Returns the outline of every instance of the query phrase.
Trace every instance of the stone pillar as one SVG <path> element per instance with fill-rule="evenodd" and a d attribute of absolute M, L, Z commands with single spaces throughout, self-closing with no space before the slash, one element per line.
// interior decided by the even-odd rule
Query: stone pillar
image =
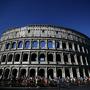
<path fill-rule="evenodd" d="M 47 52 L 45 52 L 45 57 L 46 55 L 45 60 L 45 64 L 48 64 L 47 57 Z"/>
<path fill-rule="evenodd" d="M 69 45 L 67 41 L 66 44 L 66 49 L 69 50 Z"/>
<path fill-rule="evenodd" d="M 26 68 L 26 77 L 28 77 L 28 68 Z"/>
<path fill-rule="evenodd" d="M 68 56 L 68 60 L 69 64 L 73 64 L 71 62 L 71 58 L 69 53 Z"/>
<path fill-rule="evenodd" d="M 83 65 L 83 63 L 82 56 L 80 56 L 81 65 Z"/>
<path fill-rule="evenodd" d="M 77 77 L 81 77 L 80 76 L 79 68 L 76 69 L 77 75 Z"/>
<path fill-rule="evenodd" d="M 80 47 L 81 46 L 77 45 L 78 50 L 80 53 Z"/>
<path fill-rule="evenodd" d="M 88 68 L 88 72 L 90 78 L 90 70 Z"/>
<path fill-rule="evenodd" d="M 83 67 L 83 76 L 86 77 L 85 70 Z"/>
<path fill-rule="evenodd" d="M 74 43 L 72 43 L 72 49 L 75 51 Z"/>
<path fill-rule="evenodd" d="M 78 65 L 77 59 L 77 55 L 75 54 L 74 56 L 75 60 L 75 64 Z"/>
<path fill-rule="evenodd" d="M 37 77 L 38 72 L 38 68 L 36 66 L 35 71 L 35 77 Z"/>
<path fill-rule="evenodd" d="M 55 40 L 53 40 L 53 49 L 55 49 Z"/>
<path fill-rule="evenodd" d="M 73 75 L 72 68 L 69 69 L 70 75 L 70 77 L 73 78 Z"/>
<path fill-rule="evenodd" d="M 62 41 L 60 41 L 60 49 L 62 49 Z"/>
<path fill-rule="evenodd" d="M 64 64 L 64 60 L 63 53 L 61 53 L 61 63 Z"/>
<path fill-rule="evenodd" d="M 53 70 L 54 75 L 53 75 L 55 79 L 57 77 L 56 72 L 56 66 Z"/>
<path fill-rule="evenodd" d="M 65 68 L 62 68 L 62 77 L 66 78 L 65 77 Z"/>
<path fill-rule="evenodd" d="M 56 53 L 54 51 L 53 56 L 53 61 L 55 65 L 56 63 Z"/>
<path fill-rule="evenodd" d="M 85 57 L 86 65 L 88 65 L 87 58 L 88 57 Z"/>
<path fill-rule="evenodd" d="M 45 69 L 45 78 L 47 78 L 47 66 Z"/>

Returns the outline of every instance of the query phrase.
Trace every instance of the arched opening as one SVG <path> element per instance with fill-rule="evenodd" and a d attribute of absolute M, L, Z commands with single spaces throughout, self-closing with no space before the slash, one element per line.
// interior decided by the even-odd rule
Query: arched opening
<path fill-rule="evenodd" d="M 26 61 L 28 61 L 28 55 L 29 54 L 25 53 L 24 52 L 22 60 L 25 62 Z"/>
<path fill-rule="evenodd" d="M 70 77 L 70 73 L 68 68 L 65 68 L 65 75 L 66 77 Z"/>
<path fill-rule="evenodd" d="M 79 49 L 80 47 L 80 52 L 84 51 L 82 50 L 82 46 L 80 44 Z"/>
<path fill-rule="evenodd" d="M 53 61 L 53 54 L 48 54 L 47 57 L 48 62 L 49 61 Z"/>
<path fill-rule="evenodd" d="M 2 75 L 3 71 L 4 70 L 0 69 L 0 77 Z"/>
<path fill-rule="evenodd" d="M 37 48 L 38 46 L 38 41 L 32 41 L 32 48 Z"/>
<path fill-rule="evenodd" d="M 37 57 L 36 53 L 32 53 L 34 54 L 31 54 L 31 61 L 36 61 Z"/>
<path fill-rule="evenodd" d="M 68 55 L 67 54 L 63 54 L 64 56 L 64 61 L 66 65 L 68 62 Z"/>
<path fill-rule="evenodd" d="M 85 68 L 85 74 L 88 78 L 89 77 L 89 73 L 87 68 Z"/>
<path fill-rule="evenodd" d="M 23 44 L 23 42 L 21 41 L 19 41 L 18 46 L 18 48 L 22 48 Z"/>
<path fill-rule="evenodd" d="M 85 64 L 86 66 L 86 63 L 85 56 L 82 56 L 84 66 Z"/>
<path fill-rule="evenodd" d="M 61 58 L 60 54 L 56 54 L 56 60 L 57 62 L 61 62 Z"/>
<path fill-rule="evenodd" d="M 81 68 L 79 68 L 80 77 L 84 77 L 83 74 L 83 69 Z"/>
<path fill-rule="evenodd" d="M 8 79 L 9 74 L 10 70 L 8 69 L 6 69 L 4 73 L 4 78 L 7 79 Z"/>
<path fill-rule="evenodd" d="M 53 48 L 53 42 L 52 41 L 48 41 L 48 48 Z"/>
<path fill-rule="evenodd" d="M 69 55 L 71 56 L 71 63 L 74 64 L 75 62 L 74 55 L 73 54 Z"/>
<path fill-rule="evenodd" d="M 77 72 L 75 68 L 72 68 L 73 73 L 73 77 L 76 77 L 77 79 Z"/>
<path fill-rule="evenodd" d="M 10 47 L 10 43 L 6 43 L 6 49 L 9 49 Z"/>
<path fill-rule="evenodd" d="M 26 49 L 30 48 L 30 41 L 25 41 L 25 47 Z"/>
<path fill-rule="evenodd" d="M 20 58 L 20 54 L 16 54 L 15 57 L 15 61 L 18 62 Z"/>
<path fill-rule="evenodd" d="M 8 62 L 11 62 L 13 57 L 13 55 L 11 53 L 8 57 Z"/>
<path fill-rule="evenodd" d="M 72 43 L 69 42 L 69 49 L 72 50 Z"/>
<path fill-rule="evenodd" d="M 77 44 L 74 43 L 75 50 L 77 51 L 78 49 Z"/>
<path fill-rule="evenodd" d="M 42 54 L 40 54 L 39 59 L 40 62 L 45 61 L 45 56 L 42 52 Z"/>
<path fill-rule="evenodd" d="M 77 60 L 79 65 L 81 65 L 81 62 L 80 57 L 81 56 L 77 55 Z"/>
<path fill-rule="evenodd" d="M 59 41 L 56 41 L 56 48 L 60 48 L 60 44 Z"/>
<path fill-rule="evenodd" d="M 12 48 L 16 48 L 16 42 L 13 42 L 12 44 Z"/>
<path fill-rule="evenodd" d="M 45 72 L 44 69 L 40 69 L 38 72 L 38 76 L 43 77 L 45 76 Z"/>
<path fill-rule="evenodd" d="M 21 77 L 26 77 L 26 69 L 21 69 L 20 76 Z"/>
<path fill-rule="evenodd" d="M 62 78 L 62 71 L 63 70 L 59 69 L 57 71 L 57 77 L 58 77 Z"/>
<path fill-rule="evenodd" d="M 62 42 L 62 48 L 65 49 L 66 49 L 66 43 L 64 42 Z"/>
<path fill-rule="evenodd" d="M 41 41 L 40 44 L 40 48 L 45 48 L 45 41 Z"/>
<path fill-rule="evenodd" d="M 35 69 L 31 69 L 30 72 L 30 77 L 35 77 Z"/>
<path fill-rule="evenodd" d="M 53 69 L 49 69 L 47 73 L 48 74 L 48 78 L 52 78 L 53 80 Z"/>
<path fill-rule="evenodd" d="M 2 58 L 2 62 L 5 62 L 6 58 L 6 55 L 3 55 Z"/>
<path fill-rule="evenodd" d="M 13 69 L 12 72 L 12 78 L 15 79 L 17 75 L 17 69 Z"/>

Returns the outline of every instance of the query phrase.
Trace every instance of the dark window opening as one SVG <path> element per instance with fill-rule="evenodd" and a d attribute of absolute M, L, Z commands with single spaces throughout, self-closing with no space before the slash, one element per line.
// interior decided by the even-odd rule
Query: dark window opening
<path fill-rule="evenodd" d="M 42 30 L 42 32 L 43 34 L 45 30 Z"/>
<path fill-rule="evenodd" d="M 64 54 L 64 60 L 65 64 L 68 62 L 68 58 L 67 54 Z"/>
<path fill-rule="evenodd" d="M 45 76 L 45 72 L 44 69 L 40 69 L 38 72 L 38 76 L 44 77 Z"/>
<path fill-rule="evenodd" d="M 60 54 L 56 54 L 56 61 L 57 61 L 61 62 L 61 58 Z"/>
<path fill-rule="evenodd" d="M 59 69 L 57 71 L 57 77 L 58 77 L 62 78 L 62 71 L 63 70 Z"/>
<path fill-rule="evenodd" d="M 26 69 L 21 69 L 20 76 L 21 77 L 27 76 L 26 75 Z"/>
<path fill-rule="evenodd" d="M 6 58 L 6 55 L 3 55 L 2 58 L 2 62 L 5 62 Z"/>
<path fill-rule="evenodd" d="M 21 41 L 19 41 L 18 46 L 18 48 L 22 48 L 23 44 L 23 42 Z"/>
<path fill-rule="evenodd" d="M 80 52 L 82 52 L 82 46 L 78 46 L 80 47 Z"/>
<path fill-rule="evenodd" d="M 78 49 L 77 44 L 74 44 L 75 49 L 77 52 Z"/>
<path fill-rule="evenodd" d="M 77 79 L 77 73 L 75 68 L 72 69 L 73 73 L 73 77 L 76 77 Z"/>
<path fill-rule="evenodd" d="M 81 65 L 81 62 L 80 57 L 81 56 L 77 55 L 77 60 L 79 65 Z"/>
<path fill-rule="evenodd" d="M 48 54 L 47 57 L 48 62 L 49 61 L 53 61 L 53 54 Z"/>
<path fill-rule="evenodd" d="M 66 49 L 66 43 L 64 42 L 62 42 L 62 48 L 65 49 Z"/>
<path fill-rule="evenodd" d="M 85 64 L 86 66 L 86 63 L 85 56 L 82 56 L 84 66 Z"/>
<path fill-rule="evenodd" d="M 80 68 L 79 67 L 80 77 L 84 77 L 83 74 L 83 70 L 84 69 Z"/>
<path fill-rule="evenodd" d="M 15 57 L 15 61 L 18 62 L 20 58 L 20 54 L 16 54 Z"/>
<path fill-rule="evenodd" d="M 65 69 L 65 75 L 66 77 L 70 77 L 70 74 L 69 69 Z"/>
<path fill-rule="evenodd" d="M 23 61 L 27 61 L 28 59 L 28 54 L 23 54 Z"/>
<path fill-rule="evenodd" d="M 34 52 L 31 56 L 31 61 L 36 61 L 37 56 Z"/>
<path fill-rule="evenodd" d="M 58 34 L 58 31 L 56 31 L 56 34 Z"/>
<path fill-rule="evenodd" d="M 26 49 L 30 48 L 30 41 L 25 41 L 25 47 Z"/>
<path fill-rule="evenodd" d="M 85 68 L 85 74 L 88 78 L 89 76 L 89 74 L 88 69 Z"/>
<path fill-rule="evenodd" d="M 56 48 L 59 48 L 60 46 L 60 44 L 57 40 L 56 42 Z"/>
<path fill-rule="evenodd" d="M 17 69 L 13 69 L 12 71 L 12 75 L 13 79 L 15 79 L 17 75 Z"/>
<path fill-rule="evenodd" d="M 72 44 L 70 42 L 69 44 L 69 48 L 71 51 L 72 47 Z"/>
<path fill-rule="evenodd" d="M 35 77 L 35 69 L 31 69 L 30 72 L 30 77 Z"/>
<path fill-rule="evenodd" d="M 6 45 L 6 49 L 9 49 L 10 45 L 10 43 L 7 43 Z"/>
<path fill-rule="evenodd" d="M 71 60 L 72 64 L 75 63 L 74 55 L 72 53 L 71 55 Z"/>
<path fill-rule="evenodd" d="M 0 77 L 2 75 L 3 71 L 4 70 L 0 69 Z"/>
<path fill-rule="evenodd" d="M 8 57 L 8 62 L 11 62 L 12 60 L 13 55 L 11 53 Z"/>
<path fill-rule="evenodd" d="M 28 33 L 30 33 L 30 30 L 28 30 Z"/>
<path fill-rule="evenodd" d="M 12 48 L 16 48 L 16 42 L 13 42 L 12 44 Z"/>
<path fill-rule="evenodd" d="M 45 55 L 44 54 L 40 54 L 39 59 L 39 61 L 42 61 L 40 62 L 45 61 Z"/>
<path fill-rule="evenodd" d="M 4 73 L 4 78 L 7 79 L 10 71 L 9 69 L 6 69 Z"/>
<path fill-rule="evenodd" d="M 52 78 L 53 80 L 53 69 L 49 69 L 47 73 L 48 74 L 48 78 Z"/>

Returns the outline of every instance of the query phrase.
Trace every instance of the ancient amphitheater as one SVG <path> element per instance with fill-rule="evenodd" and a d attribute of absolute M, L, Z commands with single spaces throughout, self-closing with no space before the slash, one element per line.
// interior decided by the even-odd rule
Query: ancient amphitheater
<path fill-rule="evenodd" d="M 89 69 L 90 61 L 90 51 L 89 53 L 90 47 L 90 38 L 85 35 L 81 33 L 74 30 L 68 28 L 50 25 L 31 25 L 27 26 L 18 28 L 11 29 L 4 32 L 2 34 L 0 41 L 0 79 L 9 79 L 13 77 L 15 78 L 26 77 L 36 77 L 38 76 L 48 78 L 65 77 L 71 77 L 69 78 L 78 77 L 90 77 L 90 67 Z"/>

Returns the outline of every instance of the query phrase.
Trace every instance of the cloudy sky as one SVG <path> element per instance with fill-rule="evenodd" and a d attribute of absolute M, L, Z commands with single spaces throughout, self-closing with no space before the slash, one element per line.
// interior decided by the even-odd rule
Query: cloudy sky
<path fill-rule="evenodd" d="M 90 37 L 90 0 L 0 0 L 0 33 L 7 30 L 8 28 L 19 27 L 31 24 L 50 24 L 57 25 L 70 28 L 75 29 L 80 32 L 85 34 Z"/>

